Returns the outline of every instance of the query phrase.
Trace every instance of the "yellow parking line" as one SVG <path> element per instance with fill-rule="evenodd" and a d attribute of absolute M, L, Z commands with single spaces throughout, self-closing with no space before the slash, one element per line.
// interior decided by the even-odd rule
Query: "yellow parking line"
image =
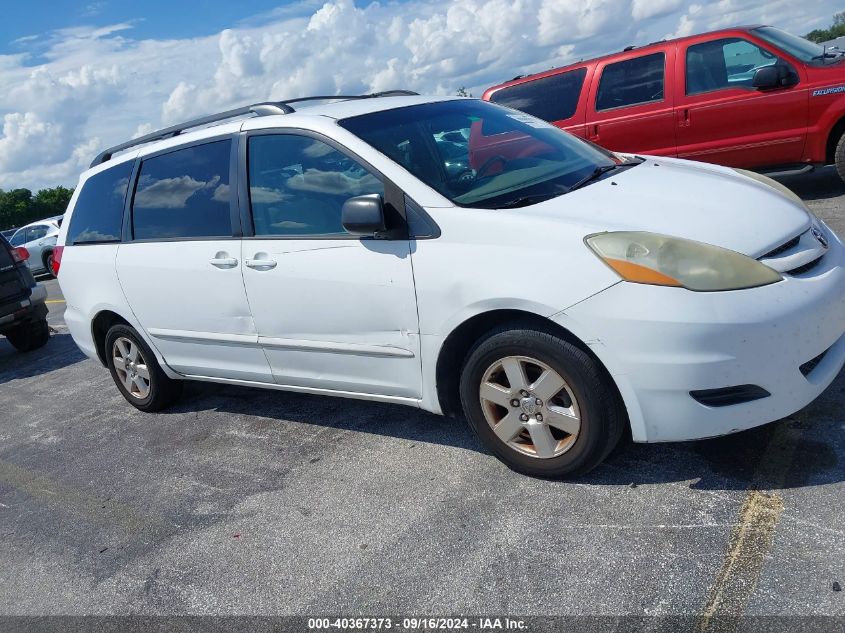
<path fill-rule="evenodd" d="M 44 302 L 48 304 L 55 303 L 65 303 L 65 300 L 61 299 L 59 300 L 47 300 Z"/>
<path fill-rule="evenodd" d="M 710 588 L 707 602 L 698 619 L 697 633 L 708 633 L 712 631 L 736 631 L 738 626 L 737 616 L 743 615 L 756 590 L 763 568 L 772 546 L 778 521 L 784 509 L 784 501 L 781 493 L 795 457 L 796 448 L 800 441 L 808 415 L 805 410 L 793 416 L 791 422 L 780 422 L 773 433 L 759 463 L 739 514 L 738 520 L 731 533 L 727 550 L 719 573 Z"/>

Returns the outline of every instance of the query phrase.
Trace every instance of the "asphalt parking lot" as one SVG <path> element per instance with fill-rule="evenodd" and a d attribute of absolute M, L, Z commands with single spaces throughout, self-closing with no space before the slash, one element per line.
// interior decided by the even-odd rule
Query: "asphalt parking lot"
<path fill-rule="evenodd" d="M 711 615 L 845 615 L 845 549 L 845 376 L 841 375 L 822 397 L 795 416 L 761 428 L 717 440 L 667 445 L 622 445 L 606 463 L 579 482 L 538 481 L 511 472 L 481 448 L 463 424 L 400 406 L 192 383 L 175 409 L 153 415 L 140 413 L 123 401 L 105 368 L 82 357 L 61 320 L 64 306 L 56 281 L 49 280 L 50 321 L 56 332 L 44 349 L 21 356 L 0 336 L 0 614 L 518 614 L 686 615 L 699 619 L 704 631 Z M 841 235 L 845 235 L 845 188 L 830 169 L 785 181 Z"/>

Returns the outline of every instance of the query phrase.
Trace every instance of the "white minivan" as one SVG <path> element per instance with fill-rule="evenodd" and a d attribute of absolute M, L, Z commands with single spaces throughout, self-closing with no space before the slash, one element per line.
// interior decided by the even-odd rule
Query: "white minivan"
<path fill-rule="evenodd" d="M 600 149 L 524 113 L 474 99 L 424 97 L 398 90 L 387 94 L 264 103 L 192 121 L 107 149 L 82 176 L 62 227 L 53 263 L 67 303 L 65 320 L 78 347 L 107 366 L 127 402 L 144 411 L 160 410 L 177 398 L 183 380 L 200 380 L 405 404 L 446 415 L 463 416 L 490 451 L 517 471 L 550 478 L 584 473 L 605 459 L 626 428 L 637 442 L 675 441 L 718 436 L 777 420 L 809 404 L 836 378 L 845 361 L 845 250 L 835 234 L 782 185 L 749 172 L 668 158 L 621 156 Z"/>

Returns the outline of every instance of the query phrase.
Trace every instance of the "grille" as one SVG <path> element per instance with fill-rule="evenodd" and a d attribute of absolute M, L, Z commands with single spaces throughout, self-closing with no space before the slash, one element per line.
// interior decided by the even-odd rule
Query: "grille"
<path fill-rule="evenodd" d="M 779 246 L 762 256 L 762 258 L 767 258 L 774 257 L 783 253 L 793 248 L 799 244 L 801 236 L 799 235 Z"/>
<path fill-rule="evenodd" d="M 804 274 L 810 271 L 816 267 L 822 261 L 823 257 L 821 256 L 814 260 L 803 265 L 785 272 L 791 275 L 799 275 Z"/>
<path fill-rule="evenodd" d="M 829 350 L 826 350 L 814 358 L 801 365 L 799 368 L 800 372 L 806 377 L 819 365 Z"/>

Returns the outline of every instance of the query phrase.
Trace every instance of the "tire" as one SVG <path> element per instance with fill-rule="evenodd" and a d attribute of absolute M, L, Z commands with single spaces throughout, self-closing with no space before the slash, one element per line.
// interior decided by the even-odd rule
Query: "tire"
<path fill-rule="evenodd" d="M 838 174 L 843 181 L 845 181 L 845 132 L 840 137 L 837 143 L 834 156 L 835 166 Z"/>
<path fill-rule="evenodd" d="M 46 272 L 51 278 L 55 278 L 52 267 L 53 259 L 53 251 L 49 251 L 43 258 L 43 262 Z"/>
<path fill-rule="evenodd" d="M 153 352 L 132 327 L 122 324 L 117 324 L 110 328 L 105 337 L 105 355 L 112 378 L 125 399 L 136 408 L 145 412 L 155 412 L 165 408 L 181 396 L 183 381 L 170 379 L 162 370 Z"/>
<path fill-rule="evenodd" d="M 460 393 L 463 408 L 470 426 L 485 446 L 511 469 L 532 476 L 557 479 L 585 474 L 602 462 L 617 444 L 622 434 L 626 417 L 621 401 L 609 378 L 595 359 L 578 347 L 549 331 L 516 325 L 493 330 L 481 339 L 468 354 L 461 372 Z M 513 388 L 509 375 L 522 376 L 525 392 Z"/>
<path fill-rule="evenodd" d="M 25 352 L 34 350 L 43 347 L 48 342 L 50 335 L 49 326 L 45 317 L 38 320 L 30 322 L 20 325 L 6 333 L 7 338 L 12 345 L 20 352 Z"/>

